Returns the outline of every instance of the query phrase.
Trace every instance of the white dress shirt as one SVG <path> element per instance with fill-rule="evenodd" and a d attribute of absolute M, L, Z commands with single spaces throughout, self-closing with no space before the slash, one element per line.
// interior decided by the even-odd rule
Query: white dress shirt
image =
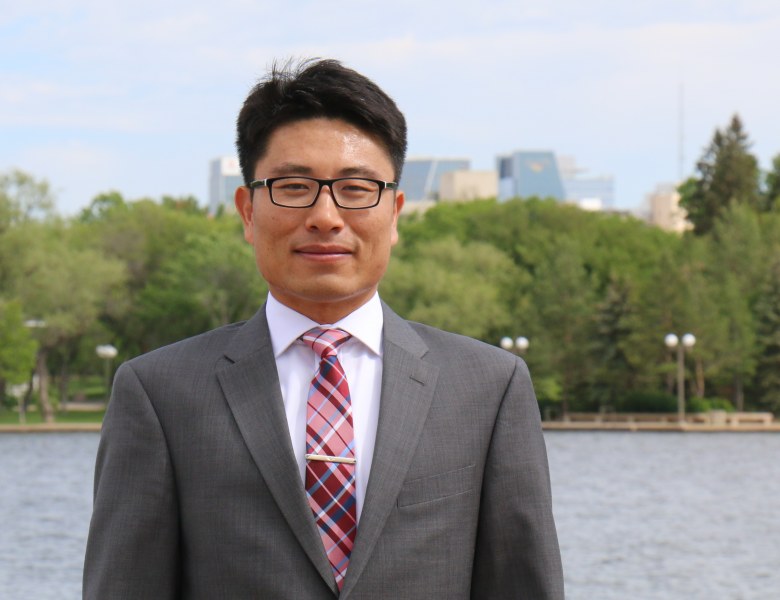
<path fill-rule="evenodd" d="M 373 455 L 379 411 L 382 374 L 382 337 L 383 315 L 378 293 L 374 295 L 368 302 L 335 324 L 320 324 L 280 303 L 269 293 L 266 305 L 266 312 L 291 441 L 302 479 L 305 485 L 305 461 L 307 402 L 311 382 L 319 367 L 319 360 L 312 348 L 298 338 L 315 326 L 340 328 L 353 336 L 338 348 L 338 358 L 345 371 L 350 392 L 355 443 L 357 516 L 359 520 L 365 496 Z"/>

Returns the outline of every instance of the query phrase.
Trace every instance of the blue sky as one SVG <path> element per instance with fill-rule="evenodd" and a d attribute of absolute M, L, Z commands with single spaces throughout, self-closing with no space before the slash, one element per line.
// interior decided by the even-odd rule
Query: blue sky
<path fill-rule="evenodd" d="M 409 123 L 409 156 L 469 157 L 473 168 L 494 168 L 496 155 L 518 149 L 547 149 L 573 157 L 592 175 L 614 175 L 617 206 L 637 210 L 657 183 L 675 181 L 679 173 L 680 88 L 684 88 L 684 174 L 689 176 L 716 127 L 724 127 L 736 111 L 742 118 L 763 168 L 780 152 L 780 82 L 776 63 L 780 52 L 780 3 L 775 0 L 634 0 L 588 0 L 446 2 L 347 0 L 329 2 L 242 0 L 203 1 L 99 0 L 0 0 L 0 173 L 17 167 L 52 183 L 60 213 L 74 214 L 100 192 L 116 189 L 129 199 L 192 194 L 206 205 L 209 159 L 234 152 L 234 119 L 247 92 L 275 58 L 322 56 L 335 58 L 373 78 L 397 100 Z"/>

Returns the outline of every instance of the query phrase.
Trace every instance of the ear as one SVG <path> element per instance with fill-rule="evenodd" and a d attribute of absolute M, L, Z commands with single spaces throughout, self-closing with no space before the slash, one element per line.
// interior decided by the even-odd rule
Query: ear
<path fill-rule="evenodd" d="M 253 243 L 253 212 L 252 191 L 246 186 L 241 186 L 236 189 L 234 199 L 236 210 L 243 222 L 244 236 L 246 242 Z"/>
<path fill-rule="evenodd" d="M 405 201 L 405 197 L 403 191 L 398 191 L 395 196 L 395 200 L 393 208 L 392 230 L 391 235 L 391 245 L 395 245 L 398 241 L 397 222 Z"/>

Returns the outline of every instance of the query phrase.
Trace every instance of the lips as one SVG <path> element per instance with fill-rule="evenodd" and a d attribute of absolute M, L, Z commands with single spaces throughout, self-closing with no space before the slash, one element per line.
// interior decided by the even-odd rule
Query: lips
<path fill-rule="evenodd" d="M 351 250 L 345 246 L 334 244 L 307 244 L 295 248 L 293 252 L 307 257 L 316 259 L 337 258 L 353 254 Z"/>

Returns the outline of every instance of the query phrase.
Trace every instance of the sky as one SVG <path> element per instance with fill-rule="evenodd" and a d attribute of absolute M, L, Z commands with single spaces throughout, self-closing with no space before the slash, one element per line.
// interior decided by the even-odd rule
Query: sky
<path fill-rule="evenodd" d="M 780 3 L 776 0 L 587 0 L 512 1 L 336 0 L 330 2 L 249 0 L 24 0 L 0 0 L 0 175 L 17 168 L 51 184 L 60 214 L 74 215 L 100 193 L 117 190 L 127 199 L 193 194 L 204 207 L 208 201 L 208 161 L 234 153 L 235 119 L 245 96 L 274 60 L 310 57 L 334 58 L 372 78 L 395 99 L 409 122 L 409 157 L 466 157 L 475 169 L 495 169 L 496 156 L 520 149 L 547 150 L 574 158 L 589 176 L 613 175 L 617 208 L 639 210 L 656 185 L 692 175 L 716 128 L 725 128 L 735 112 L 741 116 L 762 169 L 780 152 L 780 79 L 776 60 L 780 53 Z"/>

